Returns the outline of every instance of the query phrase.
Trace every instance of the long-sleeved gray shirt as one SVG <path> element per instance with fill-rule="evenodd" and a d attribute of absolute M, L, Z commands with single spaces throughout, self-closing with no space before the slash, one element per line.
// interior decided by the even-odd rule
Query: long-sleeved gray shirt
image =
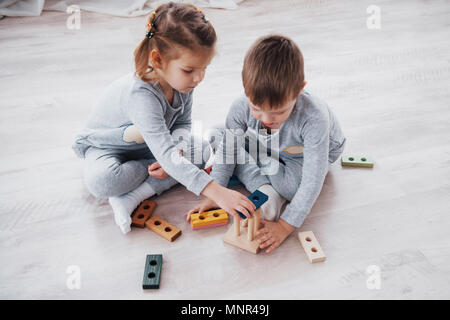
<path fill-rule="evenodd" d="M 179 154 L 171 134 L 177 129 L 184 129 L 190 132 L 191 127 L 192 91 L 186 95 L 175 90 L 172 106 L 168 103 L 159 84 L 155 82 L 144 82 L 131 73 L 114 81 L 105 91 L 94 106 L 85 127 L 77 137 L 73 147 L 76 154 L 80 157 L 84 157 L 85 151 L 91 146 L 102 148 L 112 148 L 128 150 L 133 150 L 148 147 L 156 159 L 167 173 L 198 196 L 204 188 L 212 179 L 207 173 L 197 167 Z M 123 136 L 124 131 L 130 124 L 134 124 L 146 143 L 128 142 L 124 141 Z"/>
<path fill-rule="evenodd" d="M 328 168 L 329 162 L 334 162 L 342 152 L 345 142 L 345 138 L 334 114 L 325 102 L 313 96 L 304 90 L 299 97 L 290 115 L 277 132 L 279 141 L 279 149 L 276 153 L 280 162 L 284 163 L 286 167 L 291 166 L 295 168 L 303 167 L 298 173 L 301 177 L 301 182 L 290 203 L 280 217 L 293 226 L 299 227 L 309 213 L 321 190 Z M 229 111 L 226 121 L 226 129 L 241 129 L 245 133 L 249 131 L 258 132 L 264 126 L 250 114 L 247 96 L 243 95 L 234 101 Z M 235 164 L 219 163 L 215 160 L 211 175 L 219 184 L 226 186 L 235 168 Z M 224 155 L 230 148 L 218 147 L 217 152 L 223 154 L 216 154 L 216 159 L 230 159 L 230 155 Z M 286 185 L 296 185 L 300 177 L 282 176 Z M 222 144 L 226 144 L 225 135 Z M 236 145 L 234 152 L 240 147 Z M 259 134 L 258 139 L 263 138 Z"/>

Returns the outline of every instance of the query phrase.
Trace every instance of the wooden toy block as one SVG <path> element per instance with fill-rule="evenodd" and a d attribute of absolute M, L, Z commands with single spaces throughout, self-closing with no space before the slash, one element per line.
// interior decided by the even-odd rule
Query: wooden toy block
<path fill-rule="evenodd" d="M 234 236 L 239 237 L 240 235 L 240 230 L 241 228 L 240 221 L 236 221 L 237 219 L 238 218 L 234 218 L 233 228 L 233 232 Z"/>
<path fill-rule="evenodd" d="M 372 168 L 374 165 L 373 159 L 371 157 L 363 156 L 342 156 L 341 159 L 341 165 L 343 166 L 364 167 L 368 167 Z"/>
<path fill-rule="evenodd" d="M 253 217 L 249 218 L 248 219 L 247 234 L 247 238 L 249 242 L 253 241 L 254 240 L 255 228 L 255 220 L 254 222 L 255 218 Z"/>
<path fill-rule="evenodd" d="M 249 218 L 247 227 L 243 227 L 240 223 L 240 219 L 235 217 L 233 223 L 233 227 L 229 228 L 225 234 L 223 240 L 224 242 L 232 245 L 255 254 L 257 254 L 260 250 L 258 241 L 253 238 L 259 226 L 255 224 L 256 217 Z M 261 210 L 257 209 L 257 214 L 259 214 Z"/>
<path fill-rule="evenodd" d="M 248 198 L 255 204 L 256 208 L 255 210 L 259 209 L 268 199 L 268 196 L 262 192 L 258 190 L 257 190 L 248 196 Z"/>
<path fill-rule="evenodd" d="M 254 219 L 255 217 L 254 226 L 254 233 L 256 236 L 256 233 L 260 226 L 260 214 L 261 210 L 259 208 L 255 213 Z"/>
<path fill-rule="evenodd" d="M 155 254 L 153 255 L 147 255 L 146 258 L 144 273 L 143 278 L 143 289 L 159 289 L 160 285 L 161 272 L 162 266 L 162 254 Z"/>
<path fill-rule="evenodd" d="M 194 228 L 191 228 L 194 230 L 205 229 L 217 227 L 222 226 L 224 226 L 228 224 L 228 222 L 224 222 L 224 223 L 215 224 L 203 226 L 198 227 Z"/>
<path fill-rule="evenodd" d="M 148 200 L 144 200 L 138 207 L 135 211 L 132 217 L 132 226 L 143 228 L 145 227 L 145 222 L 149 219 L 153 212 L 156 206 L 156 202 Z"/>
<path fill-rule="evenodd" d="M 256 207 L 255 210 L 257 210 L 268 200 L 268 196 L 262 192 L 258 190 L 256 190 L 256 191 L 249 195 L 248 198 Z M 237 212 L 242 219 L 246 219 L 246 216 L 240 212 L 238 210 Z"/>
<path fill-rule="evenodd" d="M 153 231 L 161 236 L 171 242 L 178 238 L 181 234 L 182 233 L 180 229 L 172 225 L 163 219 L 156 216 L 152 216 L 150 219 L 145 222 L 145 226 L 149 229 Z"/>
<path fill-rule="evenodd" d="M 311 231 L 306 231 L 302 232 L 299 232 L 298 235 L 299 239 L 304 250 L 308 258 L 311 263 L 321 262 L 326 260 L 326 257 L 319 243 L 314 235 L 315 234 Z"/>
<path fill-rule="evenodd" d="M 228 185 L 226 186 L 229 188 L 234 186 L 239 185 L 241 184 L 240 180 L 234 175 L 230 178 Z"/>
<path fill-rule="evenodd" d="M 224 242 L 250 252 L 256 254 L 259 252 L 260 248 L 259 249 L 259 244 L 256 240 L 250 241 L 248 241 L 247 236 L 247 228 L 242 228 L 241 226 L 240 231 L 240 235 L 238 236 L 237 237 L 234 233 L 234 228 L 230 228 L 225 235 L 223 239 Z"/>
<path fill-rule="evenodd" d="M 198 213 L 191 213 L 191 225 L 194 230 L 203 228 L 208 227 L 213 227 L 221 225 L 226 225 L 228 222 L 228 215 L 225 210 L 221 209 L 217 210 L 211 210 L 206 212 Z"/>

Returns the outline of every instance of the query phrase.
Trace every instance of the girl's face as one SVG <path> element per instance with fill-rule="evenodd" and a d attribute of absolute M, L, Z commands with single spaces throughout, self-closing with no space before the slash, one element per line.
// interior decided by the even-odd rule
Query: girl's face
<path fill-rule="evenodd" d="M 153 63 L 160 78 L 166 82 L 171 87 L 176 90 L 183 93 L 188 93 L 196 87 L 204 78 L 207 66 L 210 64 L 214 54 L 214 48 L 204 50 L 197 52 L 185 49 L 180 50 L 181 54 L 177 59 L 165 60 L 160 54 L 157 56 L 152 56 Z"/>

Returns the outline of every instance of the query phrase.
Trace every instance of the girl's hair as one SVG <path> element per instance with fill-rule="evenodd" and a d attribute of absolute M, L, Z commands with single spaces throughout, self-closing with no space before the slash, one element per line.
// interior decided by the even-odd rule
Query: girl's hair
<path fill-rule="evenodd" d="M 148 17 L 147 34 L 134 51 L 135 67 L 135 73 L 142 81 L 150 81 L 156 78 L 150 74 L 154 71 L 153 66 L 149 66 L 149 56 L 153 49 L 157 49 L 165 58 L 172 59 L 177 58 L 179 52 L 175 46 L 180 46 L 187 49 L 193 50 L 205 48 L 212 48 L 216 41 L 216 34 L 212 25 L 206 18 L 201 10 L 190 4 L 169 2 L 161 5 Z"/>

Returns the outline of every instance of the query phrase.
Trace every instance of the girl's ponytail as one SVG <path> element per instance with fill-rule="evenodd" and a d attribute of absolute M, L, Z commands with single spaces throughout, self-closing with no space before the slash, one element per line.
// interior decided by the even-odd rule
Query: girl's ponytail
<path fill-rule="evenodd" d="M 146 38 L 142 40 L 136 48 L 134 52 L 135 68 L 135 73 L 141 80 L 146 81 L 150 81 L 151 79 L 150 74 L 153 70 L 149 68 L 148 60 L 150 52 L 149 53 L 150 49 L 148 44 L 149 40 L 146 36 Z"/>
<path fill-rule="evenodd" d="M 148 60 L 149 62 L 150 49 L 149 40 L 153 37 L 154 33 L 154 28 L 153 21 L 156 15 L 156 11 L 153 11 L 148 18 L 146 29 L 146 34 L 145 38 L 141 41 L 134 51 L 135 67 L 135 73 L 138 77 L 144 81 L 149 81 L 153 79 L 150 75 L 153 70 L 153 67 L 149 65 Z"/>

